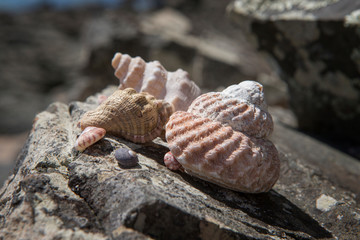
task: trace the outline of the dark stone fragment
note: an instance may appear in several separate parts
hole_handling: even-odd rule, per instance
[[[115,157],[121,167],[129,168],[134,167],[138,164],[138,158],[136,154],[136,153],[129,149],[125,148],[120,148],[115,151]]]

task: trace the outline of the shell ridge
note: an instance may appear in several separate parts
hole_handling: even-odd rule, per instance
[[[225,110],[223,115],[218,114],[220,115],[216,118],[217,121],[221,121],[221,119],[224,119],[224,122],[228,123],[229,125],[233,127],[234,131],[235,130],[237,129],[233,126],[231,125],[234,125],[233,122],[236,122],[237,118],[236,118],[241,112],[239,110],[239,105],[234,105],[229,107]],[[225,119],[225,116],[229,116],[227,117]]]
[[[112,62],[114,64],[117,66],[114,75],[120,80],[120,84],[121,86],[124,82],[124,79],[128,72],[128,67],[131,61],[131,60],[130,56],[125,54],[123,55],[122,56],[121,54],[117,56],[115,55]],[[117,63],[119,64],[116,64]]]
[[[95,143],[105,136],[106,132],[105,129],[101,128],[93,127],[86,127],[82,133],[80,135],[76,141],[74,146],[76,150],[81,151],[85,150],[87,147]]]
[[[202,141],[191,141],[192,145],[187,145],[187,147],[182,151],[185,152],[190,152],[194,159],[202,159],[203,155],[204,157],[208,151],[212,149],[214,145],[218,143],[223,141],[222,137],[218,138],[214,138],[214,135],[216,135],[218,130],[221,128],[221,124],[213,124],[213,128],[210,127],[212,126],[206,125],[208,126],[204,127],[205,131],[204,131],[206,135],[204,137],[200,137]],[[212,130],[210,134],[206,133],[206,128],[210,133],[209,129],[211,129]],[[184,156],[180,155],[179,158],[179,162],[182,163],[180,160]],[[218,123],[216,122],[210,122],[210,124],[213,123]],[[202,163],[205,164],[205,162]]]
[[[238,191],[249,192],[259,192],[268,191],[275,183],[278,178],[279,172],[279,163],[277,153],[272,147],[272,143],[268,146],[267,141],[263,137],[267,135],[271,129],[272,122],[270,121],[271,115],[246,99],[242,100],[237,98],[220,96],[220,101],[214,101],[216,94],[209,92],[207,96],[201,95],[189,106],[188,113],[174,113],[170,118],[166,128],[166,138],[168,142],[170,150],[187,173],[222,186]],[[196,134],[201,130],[198,129],[204,129],[212,134],[198,138]],[[249,99],[255,102],[260,95],[256,91],[249,93],[255,99]],[[199,126],[195,128],[191,125],[198,121]],[[213,131],[210,130],[217,124],[219,127]],[[228,130],[230,134],[225,132]],[[226,124],[231,125],[226,127]]]
[[[165,87],[167,79],[167,72],[163,66],[158,61],[155,61],[147,63],[145,70],[143,79],[148,79],[143,85],[140,89],[140,92],[148,92],[150,93],[157,98],[163,98],[165,95],[166,88]]]
[[[187,126],[180,126],[177,128],[173,128],[171,131],[174,137],[175,136],[179,134],[185,134],[185,133],[190,131],[191,129],[195,131],[197,134],[200,137],[203,135],[199,134],[199,128],[200,128],[205,124],[211,121],[205,121],[202,119],[193,119],[195,120],[191,123],[185,124]],[[194,130],[198,130],[196,131]],[[171,137],[170,138],[171,140]]]
[[[252,136],[260,138],[269,136],[272,131],[272,121],[263,116],[271,115],[267,112],[262,110],[254,104],[250,103],[241,99],[223,95],[225,94],[211,92],[199,96],[190,106],[188,111],[196,115],[203,117],[207,117],[213,120],[221,122],[222,124],[231,126],[234,130],[243,132]],[[220,99],[217,101],[214,99]],[[268,122],[263,123],[264,121]]]
[[[117,90],[106,100],[95,109],[87,112],[82,117],[79,122],[80,127],[83,129],[89,126],[92,126],[102,128],[111,135],[122,137],[131,141],[140,142],[147,142],[161,135],[165,124],[173,111],[172,105],[164,102],[160,104],[154,97],[147,93],[137,93],[133,88],[127,88],[124,90]]]
[[[127,79],[127,84],[124,86],[133,88],[137,91],[139,91],[139,90],[138,86],[142,84],[138,82],[142,81],[140,80],[142,79],[145,68],[145,62],[139,57],[134,57],[136,58],[132,59],[129,65],[127,74],[124,80],[124,84],[125,83],[125,79]]]
[[[191,115],[188,115],[188,118],[179,120],[184,120],[182,122],[178,121],[174,123],[174,126],[168,125],[166,127],[168,133],[169,131],[167,138],[169,138],[169,140],[172,140],[176,135],[177,134],[182,134],[187,131],[188,131],[189,128],[195,128],[200,125],[205,123],[206,122],[210,122],[205,120],[197,118],[198,119],[191,118]],[[191,123],[185,123],[189,121],[189,120],[193,120],[193,122]],[[180,126],[177,127],[176,126],[176,125],[180,125]],[[181,126],[182,125],[184,125],[186,126]],[[185,116],[186,118],[186,115]]]
[[[218,100],[213,104],[208,106],[207,108],[208,116],[202,116],[205,117],[210,117],[211,119],[215,119],[219,117],[222,118],[223,118],[229,113],[227,110],[227,109],[229,105],[225,100],[225,102],[219,101]]]
[[[153,139],[159,135],[162,131],[162,128],[161,121],[158,121],[156,127],[149,132],[145,134],[131,134],[128,132],[123,132],[123,134],[125,134],[129,140],[139,142],[139,141],[143,143]]]
[[[214,118],[214,120],[219,120],[217,121],[222,122],[221,119],[224,119],[224,122],[229,123],[233,117],[230,115],[233,115],[233,113],[236,107],[236,104],[235,106],[230,104],[226,102],[222,104],[219,104],[219,108],[215,109],[217,113]]]
[[[233,151],[231,150],[235,148],[239,145],[239,143],[236,137],[236,133],[235,135],[233,131],[231,134],[231,135],[220,144],[218,145],[216,149],[214,147],[213,151],[221,152],[220,159],[221,159],[220,161],[225,165],[223,166],[228,166],[229,164],[228,158],[229,158]],[[219,168],[218,171],[220,170],[221,172],[221,168]]]
[[[226,152],[226,156],[224,156],[225,160],[223,169],[219,168],[218,172],[219,176],[226,175],[232,181],[236,181],[237,176],[235,175],[236,176],[233,175],[234,171],[233,166],[236,159],[237,152],[235,151],[239,151],[239,147],[242,139],[242,136],[243,135],[234,133],[230,139],[228,141],[232,143],[232,145],[233,146],[229,145]],[[229,172],[231,173],[233,174],[229,174]]]
[[[185,151],[185,150],[189,150],[186,148],[189,147],[189,143],[192,142],[194,142],[194,144],[198,144],[196,142],[209,136],[216,130],[214,129],[209,129],[209,126],[205,125],[197,125],[201,127],[195,128],[190,128],[190,131],[187,131],[187,133],[181,136],[183,137],[178,139],[180,140],[174,142],[175,146],[176,145]]]
[[[206,110],[208,107],[215,105],[218,101],[218,99],[216,98],[211,98],[213,99],[209,99],[209,100],[204,102],[204,103],[201,107]]]
[[[119,77],[120,83],[119,89],[123,89],[127,87],[132,87],[141,92],[148,92],[158,98],[166,100],[173,105],[175,110],[186,110],[193,100],[201,94],[201,90],[194,82],[190,80],[188,73],[180,69],[174,72],[169,72],[163,67],[159,61],[145,62],[142,58],[138,57],[133,58],[129,57],[131,60],[130,64],[126,64],[124,59],[126,54],[116,53],[115,54],[112,61],[112,66],[115,71],[115,76]],[[121,72],[126,70],[127,74],[120,74]]]
[[[115,54],[112,59],[111,64],[114,69],[117,69],[118,66],[121,58],[123,54],[122,54],[118,52],[118,53]]]
[[[113,119],[111,125],[112,125],[110,133],[116,134],[116,132],[122,132],[126,130],[127,129],[131,129],[131,127],[128,121],[129,117],[126,116],[126,113],[127,105],[122,104],[122,102],[126,102],[127,104],[129,101],[129,97],[134,93],[128,88],[124,90],[125,95],[119,95],[119,96],[115,98],[115,95],[110,96],[114,98],[115,99],[109,99],[109,103],[111,108],[112,108],[112,112],[107,114],[107,117],[108,115],[110,119]],[[122,107],[117,108],[112,105],[111,104],[111,103],[115,103],[116,101],[116,105],[120,105]]]
[[[203,155],[208,160],[209,164],[211,164],[215,166],[221,166],[221,164],[223,164],[225,155],[224,157],[223,153],[225,152],[226,154],[226,151],[224,151],[229,143],[231,143],[229,141],[234,133],[231,128],[224,128],[227,129],[227,132],[223,132],[223,133],[215,139],[217,140],[212,142],[214,142],[214,147],[213,147]],[[213,171],[218,171],[218,168]]]

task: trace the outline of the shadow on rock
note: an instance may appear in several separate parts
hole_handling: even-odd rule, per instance
[[[241,210],[250,216],[272,226],[281,228],[285,231],[287,235],[294,237],[296,239],[309,239],[306,237],[304,238],[304,234],[299,234],[299,232],[307,234],[316,239],[329,238],[333,238],[332,234],[322,227],[318,222],[280,194],[273,190],[266,193],[254,194],[241,193],[225,189],[211,183],[208,183],[202,180],[195,179],[186,174],[182,174],[183,179],[194,187],[208,195],[232,208]],[[258,232],[264,234],[270,234],[269,230],[261,227],[260,225],[255,226],[245,222],[243,223],[253,228]]]

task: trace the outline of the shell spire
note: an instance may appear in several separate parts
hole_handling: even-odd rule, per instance
[[[267,111],[267,102],[266,104],[263,88],[263,86],[259,83],[255,81],[249,80],[245,80],[247,81],[243,81],[238,84],[232,85],[223,90],[221,93],[225,98],[236,98],[240,100],[248,103],[253,104],[258,107],[263,111]]]
[[[201,94],[200,88],[195,83],[189,79],[188,73],[180,69],[174,72],[168,72],[158,61],[146,62],[140,57],[131,58],[130,56],[126,54],[116,53],[112,60],[112,66],[115,70],[115,75],[120,81],[119,89],[132,88],[139,92],[147,92],[158,99],[164,99],[173,105],[175,111],[180,110],[186,110],[193,100]]]
[[[202,95],[195,99],[189,107],[188,111],[198,116],[207,117],[213,120],[221,122],[222,124],[231,126],[234,130],[239,131],[254,137],[261,138],[267,137],[273,132],[273,121],[271,116],[268,112],[244,99],[234,96],[225,95],[224,92],[210,92]]]

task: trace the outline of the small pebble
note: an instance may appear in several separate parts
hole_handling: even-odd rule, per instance
[[[138,163],[138,159],[137,154],[133,151],[127,148],[120,148],[115,151],[115,157],[121,167],[127,167],[125,168],[135,167]]]
[[[316,208],[324,212],[326,212],[332,209],[338,203],[337,200],[331,197],[324,194],[322,194],[316,201]]]

